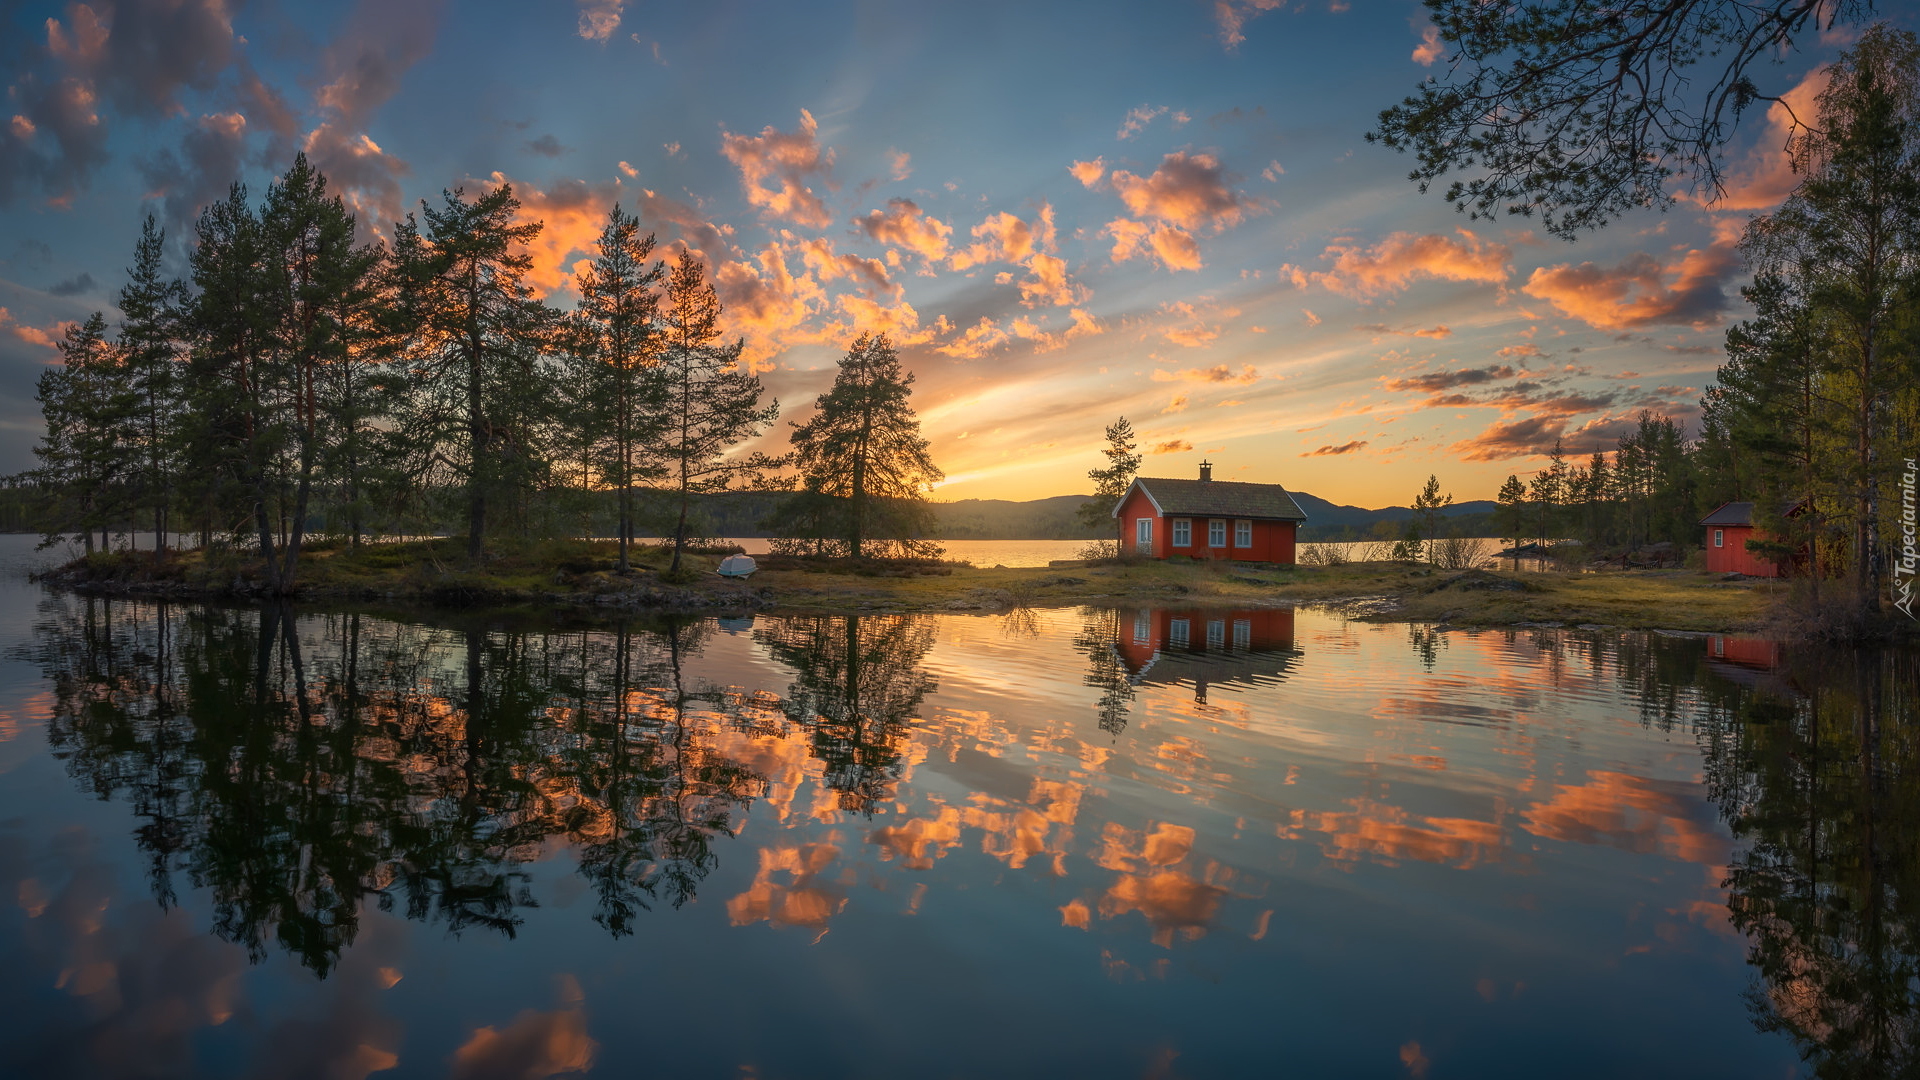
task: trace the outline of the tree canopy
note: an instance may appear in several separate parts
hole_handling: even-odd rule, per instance
[[[1417,157],[1409,178],[1423,191],[1446,178],[1445,198],[1472,217],[1536,216],[1548,232],[1569,239],[1639,207],[1667,207],[1683,192],[1710,200],[1724,189],[1724,150],[1747,106],[1781,98],[1756,82],[1756,68],[1789,52],[1806,33],[1861,19],[1874,11],[1873,0],[1666,0],[1603,4],[1572,0],[1516,5],[1464,0],[1424,0],[1430,16],[1449,52],[1445,76],[1429,79],[1399,104],[1383,110],[1368,139]]]

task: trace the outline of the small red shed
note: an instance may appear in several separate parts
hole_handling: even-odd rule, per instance
[[[1754,503],[1745,501],[1724,503],[1699,522],[1705,529],[1704,541],[1707,570],[1711,572],[1736,573],[1759,577],[1782,577],[1780,566],[1749,551],[1745,541],[1760,535],[1754,523]]]
[[[1137,477],[1112,512],[1119,521],[1123,546],[1129,552],[1161,559],[1185,557],[1294,564],[1297,526],[1307,518],[1282,485],[1211,480],[1211,462],[1201,462],[1199,480]]]

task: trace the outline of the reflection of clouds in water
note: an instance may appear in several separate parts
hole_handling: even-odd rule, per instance
[[[28,846],[16,833],[8,838],[0,855],[0,890],[23,901],[24,926],[0,992],[9,1034],[0,1037],[0,1059],[39,1075],[117,1077],[192,1074],[195,1070],[195,1041],[200,1030],[225,1024],[244,1008],[239,984],[246,964],[243,952],[206,934],[183,912],[162,913],[155,905],[123,895],[115,868],[98,859],[92,839],[76,828],[55,836],[46,850],[30,861],[41,877],[27,878]],[[50,999],[37,992],[50,986],[59,993]]]
[[[1468,869],[1502,860],[1506,846],[1501,825],[1496,821],[1412,815],[1403,808],[1371,799],[1359,798],[1350,801],[1353,811],[1293,811],[1289,821],[1276,830],[1283,839],[1301,839],[1305,833],[1320,833],[1328,838],[1321,848],[1324,855],[1337,863],[1352,863],[1367,857],[1389,867],[1404,859]]]
[[[448,1075],[451,1080],[542,1080],[549,1077],[590,1071],[598,1045],[588,1035],[583,992],[577,979],[569,973],[555,976],[555,994],[561,1005],[554,1010],[522,1010],[506,1028],[479,1027],[453,1056]]]
[[[771,847],[759,849],[759,870],[748,890],[726,901],[731,924],[741,926],[764,921],[773,926],[813,929],[824,935],[829,921],[846,907],[847,899],[838,882],[817,880],[840,857],[840,847],[835,843],[816,843],[787,847]],[[778,873],[787,875],[786,884],[775,879]]]
[[[1573,843],[1603,845],[1641,854],[1656,854],[1717,868],[1726,866],[1732,847],[1712,805],[1702,798],[1697,785],[1679,781],[1661,781],[1615,772],[1595,771],[1584,785],[1557,787],[1552,798],[1526,811],[1524,828],[1534,835]]]

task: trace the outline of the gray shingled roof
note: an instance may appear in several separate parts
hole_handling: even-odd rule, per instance
[[[1133,484],[1144,490],[1165,516],[1252,518],[1304,521],[1306,516],[1283,486],[1276,484],[1138,477]]]
[[[1724,504],[1702,519],[1699,524],[1703,526],[1752,526],[1754,503],[1747,501],[1737,501]]]

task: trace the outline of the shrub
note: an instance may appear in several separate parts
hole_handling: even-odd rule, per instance
[[[1444,570],[1464,570],[1479,567],[1487,558],[1491,549],[1486,540],[1477,538],[1452,537],[1435,541],[1433,545],[1434,562]]]

